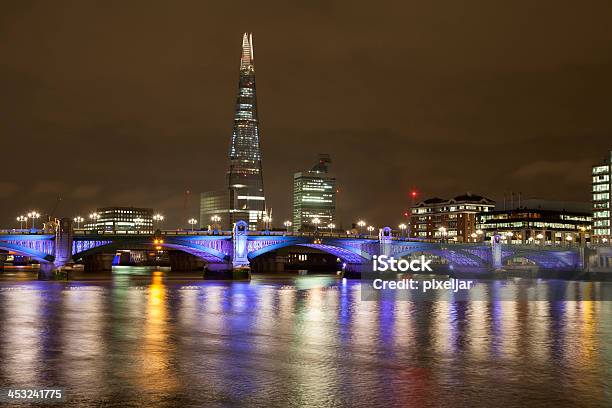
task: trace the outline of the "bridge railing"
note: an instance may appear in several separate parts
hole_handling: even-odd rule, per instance
[[[48,234],[49,233],[41,229],[0,229],[0,234],[7,235],[17,235],[15,234],[24,235]]]

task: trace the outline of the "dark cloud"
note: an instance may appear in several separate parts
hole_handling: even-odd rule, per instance
[[[345,224],[359,216],[377,224],[397,222],[408,203],[407,192],[415,187],[424,195],[450,196],[468,190],[499,200],[508,191],[521,191],[527,196],[589,201],[589,165],[599,161],[612,146],[612,77],[612,33],[608,28],[612,4],[605,1],[566,2],[562,1],[384,2],[333,1],[263,2],[136,1],[68,2],[8,1],[0,12],[0,132],[3,142],[3,173],[0,182],[2,225],[7,225],[26,208],[50,213],[61,195],[57,212],[69,216],[86,213],[97,206],[118,204],[154,207],[168,216],[168,226],[197,213],[198,192],[224,186],[236,86],[241,31],[254,31],[254,37],[266,191],[277,221],[289,216],[292,172],[310,167],[318,152],[331,153],[340,187],[340,216]],[[193,192],[185,205],[184,190]]]

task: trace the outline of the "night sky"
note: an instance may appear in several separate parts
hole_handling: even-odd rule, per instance
[[[3,0],[0,9],[0,133],[2,137],[2,174],[0,178],[0,222],[3,227],[15,227],[15,217],[33,208],[46,215],[60,195],[63,199],[55,215],[66,216],[85,215],[100,205],[150,206],[168,216],[166,227],[175,227],[183,218],[184,190],[193,192],[186,215],[198,217],[199,192],[225,187],[228,155],[238,77],[241,37],[243,31],[253,31],[262,150],[266,195],[278,225],[290,215],[292,173],[311,167],[319,152],[331,154],[340,189],[338,201],[340,221],[346,224],[360,217],[375,225],[397,224],[409,202],[408,192],[416,187],[424,199],[432,196],[451,197],[467,190],[501,201],[505,192],[521,191],[525,197],[589,201],[591,165],[600,161],[612,147],[612,1],[592,1],[408,1],[386,2],[301,0],[281,1],[47,1]]]

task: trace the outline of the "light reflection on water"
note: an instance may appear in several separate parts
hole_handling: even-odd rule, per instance
[[[169,280],[160,272],[142,279],[142,271],[125,271],[110,281],[88,282],[0,282],[0,387],[65,386],[71,406],[98,406],[100,402],[122,406],[182,406],[214,404],[226,405],[313,406],[370,406],[374,405],[515,407],[541,404],[560,406],[608,406],[612,396],[612,302],[564,301],[489,301],[455,302],[361,301],[359,282],[321,276],[257,277],[251,282],[213,282]],[[517,291],[512,282],[492,282],[479,286],[473,298],[482,299],[497,291]],[[575,290],[575,283],[568,282],[566,290]]]

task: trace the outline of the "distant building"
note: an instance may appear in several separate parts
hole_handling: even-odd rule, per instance
[[[443,239],[461,242],[471,242],[477,240],[471,236],[477,232],[477,214],[490,211],[495,207],[495,201],[478,195],[468,193],[450,199],[432,198],[422,201],[411,207],[410,228],[410,237],[425,239]]]
[[[218,216],[221,220],[216,222],[221,230],[229,230],[232,226],[230,223],[230,192],[227,188],[222,190],[219,190],[201,193],[200,204],[200,228],[205,229],[213,225],[212,216]]]
[[[126,233],[139,231],[148,232],[153,232],[155,228],[153,224],[153,209],[149,208],[123,207],[105,207],[96,209],[94,217],[90,217],[84,225],[84,229],[105,232]]]
[[[611,239],[612,218],[611,217],[612,208],[611,203],[612,181],[612,150],[609,155],[602,163],[592,167],[592,202],[593,222],[592,241],[595,243],[610,243]]]
[[[331,162],[329,155],[321,154],[319,161],[311,170],[295,173],[293,179],[293,205],[292,210],[294,231],[298,231],[312,229],[316,227],[312,220],[318,219],[319,223],[318,227],[324,229],[330,224],[336,224],[336,178],[329,171],[328,167]]]
[[[587,240],[591,231],[591,212],[568,211],[564,209],[546,209],[518,208],[510,210],[496,210],[479,214],[477,227],[484,232],[484,239],[489,240],[493,235],[498,234],[514,243],[529,243],[535,241],[539,243],[557,244]]]
[[[229,229],[237,220],[243,220],[249,223],[249,228],[253,230],[258,228],[266,212],[266,207],[263,180],[256,93],[253,42],[251,34],[244,33],[243,38],[238,89],[229,157],[228,184],[227,191],[222,193],[218,191],[203,193],[201,197],[201,227],[210,224],[210,215],[218,213],[221,218],[221,225],[222,229]]]

